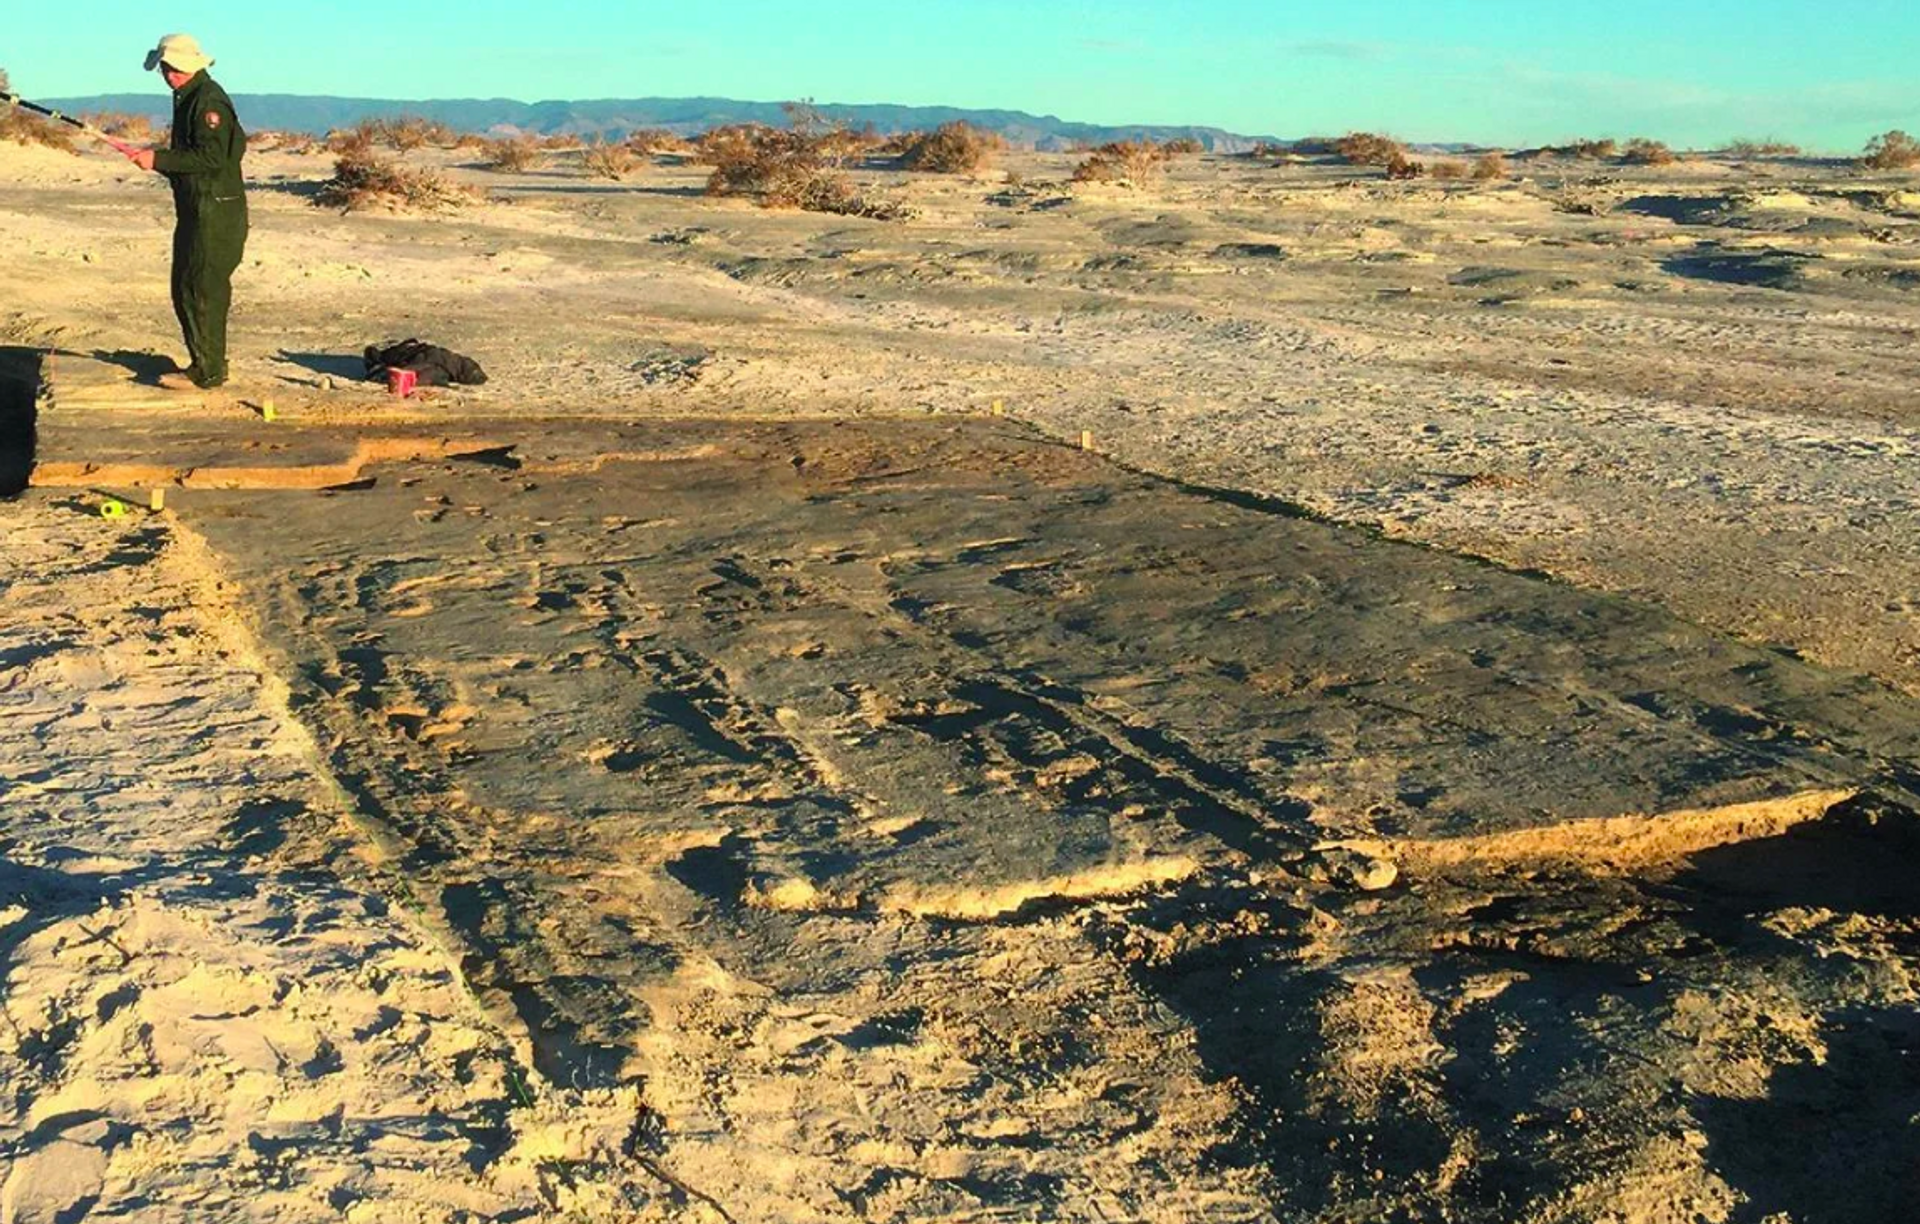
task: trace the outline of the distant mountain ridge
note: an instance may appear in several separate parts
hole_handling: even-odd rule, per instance
[[[523,103],[508,99],[451,99],[411,101],[271,94],[235,94],[236,105],[248,129],[322,133],[373,118],[415,114],[464,131],[619,137],[637,128],[663,127],[685,136],[727,124],[752,122],[784,127],[786,119],[780,103],[713,98],[656,98]],[[961,120],[1001,134],[1016,146],[1052,150],[1119,140],[1193,138],[1214,153],[1241,153],[1272,137],[1246,136],[1207,126],[1088,124],[1010,110],[870,104],[822,104],[815,107],[827,119],[886,132],[928,129]],[[164,122],[171,114],[166,93],[139,93],[35,100],[71,113],[103,111],[147,115]]]

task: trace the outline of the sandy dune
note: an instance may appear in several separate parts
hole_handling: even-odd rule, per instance
[[[240,278],[235,391],[208,401],[164,401],[136,380],[168,346],[164,193],[105,159],[0,147],[5,360],[42,378],[39,487],[0,510],[0,758],[8,964],[2,1219],[1460,1220],[1860,1222],[1899,1219],[1918,1184],[1920,561],[1912,542],[1920,445],[1920,198],[1915,183],[1780,161],[1623,171],[1546,160],[1501,185],[1383,185],[1336,168],[1199,158],[1153,189],[1065,188],[1066,158],[1016,156],[1022,182],[865,175],[918,210],[906,223],[781,214],[698,198],[698,168],[657,165],[620,184],[587,180],[564,156],[514,179],[453,166],[500,197],[454,216],[334,215],[307,203],[322,159],[255,156],[255,241]],[[401,404],[353,381],[363,345],[415,333],[480,357],[488,386]],[[103,521],[95,506],[160,484],[168,509]]]

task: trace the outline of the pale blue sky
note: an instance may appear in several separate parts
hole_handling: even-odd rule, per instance
[[[166,6],[112,0],[78,7],[19,0],[0,27],[0,62],[28,97],[159,89],[140,69],[144,51],[171,29],[196,33],[220,61],[215,73],[231,91],[409,98],[502,96],[525,100],[684,95],[1003,107],[1093,122],[1193,123],[1285,137],[1376,128],[1410,139],[1532,143],[1579,135],[1651,135],[1684,145],[1716,144],[1734,136],[1777,136],[1824,149],[1854,150],[1870,135],[1898,125],[1920,131],[1920,0],[1535,0],[1185,0],[1038,0],[777,2],[740,0],[669,6],[599,0],[543,5],[477,0],[357,0],[289,6],[203,0]]]

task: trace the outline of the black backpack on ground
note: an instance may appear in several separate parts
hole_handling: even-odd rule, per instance
[[[364,354],[367,378],[384,382],[390,369],[407,369],[415,372],[419,384],[424,386],[479,385],[487,382],[487,375],[475,360],[445,348],[411,338],[397,343],[368,346]]]

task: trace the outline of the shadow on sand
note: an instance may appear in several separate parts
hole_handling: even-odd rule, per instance
[[[1725,1178],[1750,1200],[1732,1219],[1741,1224],[1788,1218],[1803,1224],[1873,1224],[1907,1217],[1920,1190],[1920,1161],[1914,1157],[1915,1118],[1920,1116],[1920,1017],[1908,1008],[1861,1007],[1829,1017],[1823,1031],[1823,1059],[1774,1067],[1762,1097],[1711,1097],[1697,1107],[1709,1140],[1708,1155]]]
[[[316,374],[351,381],[365,381],[367,376],[365,360],[361,355],[324,353],[296,352],[281,349],[276,355],[277,360],[298,366]]]
[[[1614,211],[1668,220],[1680,225],[1700,226],[1711,225],[1724,218],[1728,210],[1728,198],[1724,196],[1680,196],[1661,194],[1647,194],[1624,201],[1614,206]]]
[[[315,200],[325,189],[330,179],[289,177],[267,181],[257,181],[249,183],[249,190],[255,192],[272,192],[310,201]]]
[[[1713,244],[1704,244],[1690,253],[1670,257],[1661,262],[1662,269],[1671,274],[1689,279],[1710,281],[1726,285],[1758,287],[1781,290],[1804,288],[1803,277],[1806,268],[1820,257],[1792,251],[1770,249],[1758,252],[1730,251]]]
[[[178,371],[180,367],[174,359],[150,352],[130,350],[95,350],[85,355],[93,360],[127,370],[138,384],[156,385],[162,375]]]
[[[1919,915],[1920,816],[1896,800],[1870,793],[1786,834],[1702,851],[1670,882],[1583,876],[1577,872],[1481,876],[1465,882],[1482,900],[1461,909],[1455,930],[1412,894],[1386,894],[1358,905],[1320,900],[1339,923],[1367,930],[1364,961],[1303,965],[1299,916],[1279,897],[1171,895],[1141,913],[1165,937],[1190,920],[1196,900],[1261,917],[1230,938],[1197,946],[1157,966],[1135,966],[1135,979],[1194,1024],[1199,1052],[1214,1073],[1243,1087],[1258,1107],[1248,1149],[1213,1153],[1225,1165],[1263,1164],[1280,1176],[1308,1214],[1332,1209],[1358,1186],[1384,1189],[1381,1219],[1399,1194],[1421,1202],[1428,1175],[1470,1130],[1475,1158],[1431,1205],[1461,1220],[1520,1219],[1590,1176],[1594,1150],[1623,1136],[1588,1137],[1566,1104],[1599,1085],[1649,1082],[1644,1128],[1697,1126],[1709,1167],[1748,1196],[1739,1224],[1789,1217],[1804,1224],[1863,1224],[1900,1218],[1920,1187],[1913,1145],[1920,1116],[1920,1014],[1863,1002],[1826,1012],[1819,1024],[1825,1059],[1774,1065],[1762,1096],[1671,1093],[1668,1064],[1641,1063],[1635,1050],[1670,1042],[1677,1012],[1708,983],[1777,973],[1794,948],[1767,924],[1779,912],[1898,917]],[[1444,1062],[1384,1082],[1377,1097],[1341,1095],[1352,1070],[1328,1059],[1328,1032],[1338,1032],[1383,962],[1379,949],[1405,934],[1402,954],[1423,999],[1462,1001],[1486,975],[1503,975],[1498,997],[1435,1011],[1432,1037],[1450,1053]],[[1527,1035],[1523,1060],[1502,1051],[1519,1031]],[[1432,897],[1461,882],[1435,878],[1421,886]],[[1482,1120],[1518,1118],[1527,1125],[1483,1127]]]

